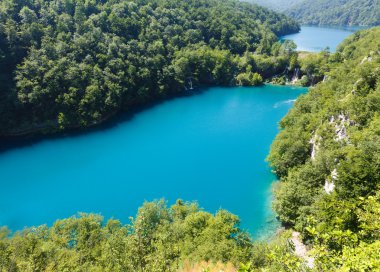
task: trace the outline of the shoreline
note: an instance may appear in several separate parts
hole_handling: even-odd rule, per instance
[[[68,127],[64,129],[60,129],[57,121],[49,120],[49,125],[30,127],[22,130],[18,130],[7,133],[0,134],[0,139],[4,141],[20,141],[33,139],[43,137],[49,138],[64,137],[70,135],[84,134],[107,127],[111,127],[116,124],[119,123],[120,119],[127,119],[133,118],[134,115],[152,107],[154,107],[160,104],[174,99],[196,95],[199,95],[209,88],[216,87],[240,87],[235,85],[227,86],[218,86],[220,85],[210,86],[200,86],[191,91],[185,90],[176,94],[169,95],[154,101],[151,101],[144,105],[137,105],[128,110],[115,111],[109,114],[98,121],[83,127],[80,126]],[[265,85],[301,88],[309,88],[290,83],[284,85],[282,84],[277,84],[269,82],[265,82],[260,86]],[[260,87],[258,86],[241,86],[244,87]],[[1,151],[1,144],[0,146],[0,153]]]

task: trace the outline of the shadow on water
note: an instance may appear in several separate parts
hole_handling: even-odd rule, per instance
[[[203,87],[192,90],[192,92],[186,91],[179,94],[157,100],[157,101],[147,103],[146,105],[141,106],[137,106],[130,110],[119,112],[99,124],[85,128],[81,128],[69,129],[63,132],[57,132],[50,134],[45,134],[41,132],[35,132],[35,133],[22,136],[0,136],[0,154],[13,149],[22,148],[35,145],[45,140],[51,140],[80,137],[92,133],[112,129],[122,123],[130,121],[138,114],[146,110],[148,110],[173,100],[196,96],[202,94],[207,91],[210,87]]]

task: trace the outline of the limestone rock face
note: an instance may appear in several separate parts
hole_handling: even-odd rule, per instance
[[[342,113],[337,116],[338,117],[332,116],[331,116],[330,120],[330,124],[332,124],[335,128],[335,136],[334,140],[338,142],[347,141],[345,142],[349,143],[349,137],[347,133],[347,127],[351,126],[355,124],[352,120],[350,120],[348,116]]]
[[[331,174],[331,180],[327,179],[325,182],[324,189],[327,194],[329,194],[333,192],[335,188],[335,181],[337,181],[338,177],[337,169],[335,167]]]

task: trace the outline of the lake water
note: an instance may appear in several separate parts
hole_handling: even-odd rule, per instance
[[[111,127],[80,135],[41,140],[30,145],[9,149],[0,153],[0,225],[6,225],[15,231],[27,226],[53,223],[56,219],[68,217],[80,212],[98,212],[107,218],[114,217],[127,224],[129,216],[134,216],[144,200],[150,201],[163,198],[173,204],[177,198],[198,201],[205,210],[213,212],[220,208],[224,208],[240,216],[243,227],[256,237],[266,231],[271,231],[278,225],[270,208],[271,184],[275,179],[265,161],[272,141],[278,131],[277,122],[285,115],[299,95],[306,92],[305,88],[284,87],[267,85],[262,87],[211,88],[199,94],[170,100],[143,111]]]
[[[350,35],[363,28],[357,27],[331,27],[309,26],[302,26],[300,32],[295,34],[288,35],[281,37],[282,40],[286,39],[294,41],[297,45],[297,50],[300,51],[319,52],[328,47],[330,48],[330,52],[335,52],[338,45],[345,39]]]

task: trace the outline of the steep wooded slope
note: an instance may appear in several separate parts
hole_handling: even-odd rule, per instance
[[[172,95],[180,93],[189,85],[189,79],[195,84],[229,85],[234,83],[234,75],[245,70],[234,59],[246,52],[269,55],[273,44],[278,41],[277,35],[298,31],[299,27],[294,20],[261,7],[232,0],[222,1],[217,0],[185,1],[168,0],[106,1],[101,0],[87,1],[80,0],[30,1],[7,0],[0,3],[0,134],[21,134],[41,130],[50,132],[54,130],[94,125],[107,119],[110,115]]]
[[[309,93],[298,100],[295,106],[281,122],[282,130],[273,144],[269,158],[277,174],[282,180],[276,188],[274,207],[283,223],[294,227],[303,233],[305,239],[314,246],[320,271],[368,271],[380,269],[377,252],[373,250],[380,242],[380,163],[380,26],[369,30],[357,32],[342,43],[337,53],[330,55],[329,61],[326,65],[331,66],[325,81],[310,89]]]
[[[380,0],[304,0],[304,1],[295,5],[290,8],[286,9],[285,14],[286,14],[303,24],[324,25],[337,25],[342,26],[346,25],[361,26],[374,26],[380,24]]]

